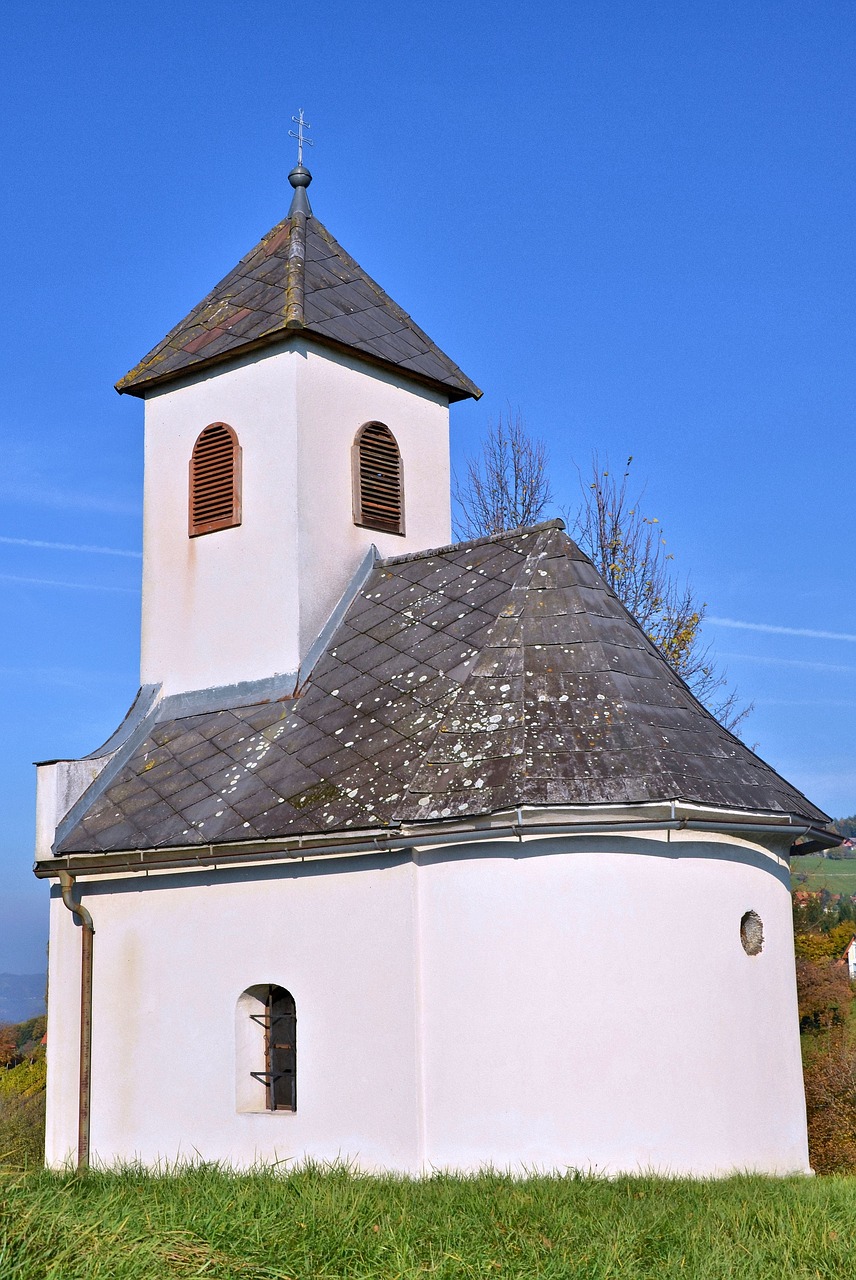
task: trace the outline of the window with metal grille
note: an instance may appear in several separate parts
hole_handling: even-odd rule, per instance
[[[247,1009],[251,1021],[261,1029],[262,1041],[260,1045],[262,1061],[248,1074],[264,1087],[265,1110],[296,1111],[296,1008],[294,999],[290,993],[279,986],[270,985],[251,988],[245,995],[255,996]]]
[[[362,427],[357,436],[354,447],[354,518],[356,524],[369,528],[404,535],[404,525],[402,460],[395,438],[386,426],[378,422],[371,422]]]
[[[192,537],[239,525],[241,521],[241,452],[235,432],[225,423],[215,423],[206,427],[196,440],[190,462],[189,501],[189,535]]]

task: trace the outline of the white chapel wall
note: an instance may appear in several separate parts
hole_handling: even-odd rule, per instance
[[[96,924],[91,1141],[96,1162],[204,1157],[244,1165],[259,1159],[348,1158],[365,1168],[420,1172],[439,1167],[584,1168],[714,1174],[751,1167],[772,1173],[808,1169],[789,895],[780,860],[734,842],[603,836],[421,852],[414,861],[368,857],[222,873],[131,878],[82,888]],[[298,1113],[239,1114],[236,1074],[235,1005],[244,990],[267,981],[287,988],[298,1003]],[[61,1164],[75,1142],[79,930],[56,901],[52,935],[48,1161]],[[741,915],[751,909],[761,916],[766,940],[761,955],[747,956],[738,938]]]
[[[290,350],[215,368],[184,384],[151,394],[146,401],[141,683],[164,683],[164,694],[252,680],[298,669],[298,656],[293,621],[297,611],[297,517],[295,457],[296,355]],[[208,424],[223,421],[235,430],[242,450],[242,525],[197,537],[188,537],[189,461],[196,438]]]
[[[775,1174],[808,1169],[788,879],[774,857],[735,844],[603,836],[593,844],[579,837],[551,855],[543,842],[455,856],[423,852],[419,887],[427,1167],[567,1168],[705,1175],[752,1168]],[[765,943],[761,955],[748,956],[740,943],[741,916],[756,909],[764,924]]]
[[[76,1165],[78,1107],[81,958],[81,928],[75,925],[73,915],[62,902],[58,885],[52,885],[50,904],[50,944],[48,956],[47,1064],[46,1122],[45,1139],[46,1162],[54,1168]]]
[[[326,1162],[352,1154],[369,1168],[414,1168],[418,1162],[418,1111],[416,1093],[412,863],[363,858],[343,866],[334,862],[242,872],[131,878],[81,890],[95,922],[95,976],[93,996],[92,1157],[94,1165],[127,1160],[219,1159],[239,1167],[309,1153]],[[285,987],[297,1006],[298,1112],[246,1113],[236,1077],[236,1005],[243,991],[263,982]],[[75,1146],[79,966],[74,970],[72,926],[59,918],[58,943],[49,1045],[51,1068],[47,1162],[60,1166]]]

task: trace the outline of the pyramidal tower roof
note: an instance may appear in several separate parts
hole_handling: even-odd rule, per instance
[[[306,190],[312,177],[300,163],[288,176],[295,193],[287,217],[273,228],[202,301],[116,385],[117,392],[143,396],[153,387],[247,352],[286,343],[302,334],[338,350],[355,352],[376,365],[404,373],[419,382],[443,391],[451,401],[482,396],[480,390],[383,290],[338,243],[311,210]]]

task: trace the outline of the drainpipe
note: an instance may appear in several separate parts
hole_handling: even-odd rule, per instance
[[[82,928],[81,943],[80,1039],[80,1057],[79,1076],[77,1169],[82,1170],[89,1168],[90,1136],[92,997],[92,969],[94,927],[91,915],[85,906],[75,901],[72,895],[76,880],[68,871],[60,870],[59,875],[63,903],[78,919]]]

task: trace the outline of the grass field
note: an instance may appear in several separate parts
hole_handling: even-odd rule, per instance
[[[791,858],[791,880],[793,888],[803,888],[811,890],[819,890],[826,888],[833,892],[851,894],[856,893],[856,859],[831,859],[816,855],[809,855]],[[804,884],[800,878],[807,877]]]
[[[534,1178],[516,1182],[500,1175],[463,1179],[440,1176],[420,1182],[352,1176],[344,1170],[303,1170],[279,1177],[262,1173],[237,1178],[207,1167],[160,1178],[137,1172],[61,1176],[0,1171],[0,1276],[5,1280],[135,1280],[198,1276],[252,1280],[410,1280],[414,1278],[520,1277],[655,1280],[841,1279],[856,1274],[856,1179],[764,1179],[747,1176],[713,1183],[653,1179]]]

